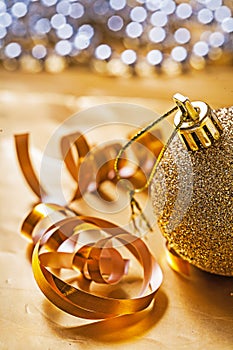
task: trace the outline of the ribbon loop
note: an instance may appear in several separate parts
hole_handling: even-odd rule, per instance
[[[72,201],[80,198],[88,189],[93,173],[97,173],[95,181],[95,189],[101,192],[100,184],[106,180],[117,183],[117,175],[114,169],[114,159],[122,145],[115,143],[108,145],[103,149],[93,151],[92,163],[88,163],[90,147],[85,137],[79,131],[65,136],[61,139],[61,152],[67,169],[76,183],[76,189],[69,204],[65,207],[54,203],[40,203],[35,205],[22,224],[21,233],[33,242],[34,248],[32,259],[32,266],[35,279],[42,292],[51,302],[62,310],[74,316],[90,319],[103,319],[137,312],[146,308],[152,301],[162,282],[162,271],[143,240],[133,235],[124,229],[106,220],[91,216],[80,216],[69,208]],[[41,187],[31,162],[28,147],[28,134],[14,136],[16,149],[20,166],[26,180],[37,197],[41,200],[46,191]],[[132,261],[141,269],[138,280],[142,283],[139,292],[132,296],[126,295],[124,299],[108,296],[109,288],[119,283],[122,288],[131,272]],[[138,155],[138,161],[139,165],[135,172],[128,177],[133,183],[142,185],[146,178],[139,168],[143,159]],[[150,146],[156,149],[156,139],[145,139],[141,142],[148,142]],[[127,165],[127,161],[120,159],[118,163],[120,171]],[[94,288],[100,283],[104,289],[104,294],[98,295],[99,291]],[[72,275],[68,280],[64,275],[64,269]],[[79,176],[83,168],[85,177]]]
[[[49,204],[40,204],[35,206],[22,225],[25,234],[32,237],[37,225],[46,218],[58,211],[63,213],[66,217],[62,220],[52,223],[50,227],[44,230],[40,238],[36,241],[32,259],[33,272],[39,286],[48,299],[63,310],[79,317],[90,318],[106,318],[135,312],[143,309],[151,303],[162,281],[162,274],[158,265],[145,244],[141,239],[129,233],[123,229],[105,220],[91,217],[79,216],[69,216],[70,212],[66,212],[66,208]],[[139,296],[129,299],[110,298],[105,296],[100,297],[90,292],[90,284],[94,282],[106,285],[119,283],[128,271],[129,259],[124,259],[121,254],[110,242],[113,238],[119,242],[119,246],[124,248],[137,259],[143,270],[143,278],[141,290]],[[76,287],[68,282],[64,281],[58,276],[63,268],[73,270],[76,274],[73,280],[79,286]],[[90,234],[89,243],[82,244],[80,237],[84,229]],[[87,291],[80,289],[83,280],[89,280],[89,286]],[[105,237],[95,241],[97,230],[101,238],[104,232]],[[152,279],[156,270],[156,283]],[[58,271],[58,275],[53,272],[54,268]],[[91,238],[93,233],[93,241]]]

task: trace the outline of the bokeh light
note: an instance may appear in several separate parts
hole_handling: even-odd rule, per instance
[[[182,3],[178,5],[176,10],[176,14],[179,18],[184,19],[185,19],[189,18],[192,14],[192,8],[190,4],[186,3]]]
[[[184,47],[178,46],[174,48],[173,48],[171,52],[171,56],[175,61],[180,62],[184,61],[187,57],[187,51]]]
[[[174,34],[174,37],[177,43],[181,44],[185,44],[185,43],[189,42],[190,38],[191,40],[191,35],[189,30],[185,28],[180,28],[176,30]]]
[[[66,55],[70,54],[71,50],[72,50],[72,46],[70,42],[67,40],[61,40],[56,43],[55,49],[58,54],[62,56],[66,56]]]
[[[40,44],[38,44],[33,47],[32,52],[33,57],[37,59],[41,59],[45,57],[47,53],[47,50],[45,46]]]
[[[111,16],[108,20],[107,24],[109,29],[116,32],[117,31],[121,30],[124,24],[124,22],[122,18],[122,17],[116,15],[112,15],[114,16]]]
[[[157,43],[161,42],[165,39],[166,35],[166,33],[164,29],[160,27],[155,27],[151,29],[149,33],[149,38],[152,42]]]
[[[193,51],[196,56],[205,56],[207,55],[209,51],[209,47],[207,43],[203,41],[200,41],[196,43],[195,44],[193,48]]]
[[[149,75],[154,71],[159,71],[173,75],[187,67],[198,69],[214,62],[229,62],[233,54],[233,0],[199,0],[193,1],[165,0],[23,0],[0,0],[0,57],[3,67],[11,71],[18,67],[30,71],[38,72],[43,69],[57,73],[67,66],[81,64],[105,74],[118,75],[137,74],[141,76]]]
[[[27,11],[27,5],[25,3],[21,2],[17,2],[12,6],[11,11],[12,15],[16,17],[16,18],[20,18],[26,15]]]
[[[126,34],[131,38],[135,38],[140,37],[143,31],[143,28],[141,24],[137,22],[130,22],[126,27]]]
[[[153,13],[150,20],[153,25],[156,26],[162,27],[166,25],[168,21],[167,15],[163,12],[161,11],[157,11]]]
[[[21,51],[21,47],[18,43],[14,42],[11,42],[13,43],[9,43],[5,48],[5,55],[10,58],[14,58],[19,56],[20,55],[22,50]]]
[[[205,9],[201,9],[198,13],[198,16],[197,17],[200,22],[204,24],[208,24],[209,23],[213,20],[214,16],[212,11],[210,9],[204,8]]]
[[[152,51],[148,52],[147,56],[147,60],[149,64],[153,65],[157,65],[161,63],[163,58],[163,56],[161,52],[162,51],[156,50],[150,50]]]
[[[233,18],[227,18],[223,20],[221,24],[221,26],[224,32],[229,33],[233,32]]]
[[[109,3],[112,9],[115,10],[122,10],[126,5],[126,0],[110,0]]]
[[[128,50],[123,51],[121,55],[121,59],[125,64],[130,65],[136,62],[137,58],[136,52],[133,50],[128,49]]]
[[[147,13],[144,7],[141,6],[137,6],[133,8],[130,13],[130,18],[131,16],[132,21],[138,22],[142,22],[146,20],[147,17]]]
[[[53,15],[50,22],[51,22],[51,26],[56,29],[58,29],[65,25],[66,23],[66,17],[64,15],[60,14],[57,14]]]
[[[100,45],[96,48],[95,53],[96,58],[101,59],[99,60],[104,60],[108,59],[111,55],[111,48],[110,46],[105,44],[102,44]]]

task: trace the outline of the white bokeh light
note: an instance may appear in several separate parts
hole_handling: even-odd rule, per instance
[[[58,28],[57,33],[58,37],[62,39],[66,39],[70,38],[73,34],[73,28],[70,24],[66,24]]]
[[[224,20],[231,17],[231,9],[230,11],[229,7],[226,6],[223,6],[219,7],[219,8],[215,10],[215,14],[214,15],[216,20],[221,23]]]
[[[79,50],[83,50],[89,47],[90,43],[90,41],[88,37],[84,34],[80,33],[78,33],[75,38],[74,40],[74,44],[77,49]]]
[[[193,47],[193,51],[195,55],[200,56],[202,57],[207,55],[209,51],[209,47],[207,43],[203,41],[198,41],[200,42],[195,43]]]
[[[130,49],[123,51],[121,55],[121,59],[123,62],[124,63],[128,65],[132,64],[136,62],[137,58],[136,52],[133,50]]]
[[[0,13],[5,13],[7,9],[5,2],[1,1],[0,2]]]
[[[12,15],[16,17],[16,18],[20,18],[26,15],[27,11],[27,5],[25,3],[21,2],[16,2],[12,7],[11,9]]]
[[[160,9],[161,4],[161,0],[146,0],[145,2],[147,9],[151,11],[155,11],[159,9]]]
[[[122,18],[123,17],[121,17],[117,15],[113,15],[115,16],[111,16],[108,20],[108,28],[113,31],[118,31],[122,29],[124,24],[124,22]]]
[[[172,14],[172,12],[173,14],[176,8],[176,3],[172,0],[163,0],[161,4],[161,10],[168,15]]]
[[[211,34],[209,38],[209,42],[212,47],[219,47],[223,45],[225,40],[224,35],[223,33],[219,32],[215,32]]]
[[[57,2],[57,0],[42,0],[42,3],[47,6],[50,7],[48,6],[52,6],[56,4]]]
[[[86,38],[91,39],[94,35],[94,29],[91,25],[87,24],[82,24],[84,25],[81,25],[78,31],[79,34],[85,35]]]
[[[165,39],[166,35],[166,31],[163,28],[159,27],[155,27],[151,29],[149,33],[149,38],[152,42],[157,43],[161,42]]]
[[[22,51],[21,47],[18,43],[14,42],[11,43],[10,43],[5,47],[5,51],[4,51],[6,56],[10,58],[14,58],[18,57],[21,53]]]
[[[177,6],[176,10],[176,14],[179,18],[184,19],[185,19],[189,18],[192,14],[192,8],[190,4],[186,3],[181,3],[181,4]]]
[[[223,20],[221,24],[221,26],[224,32],[229,33],[233,32],[233,18],[227,18]]]
[[[119,10],[123,9],[126,5],[126,0],[110,0],[109,3],[109,4],[113,10]]]
[[[185,44],[185,43],[189,42],[189,41],[191,37],[190,31],[188,29],[184,28],[180,28],[176,30],[174,34],[174,37],[177,43],[181,44]]]
[[[136,22],[142,22],[146,20],[147,16],[147,11],[141,6],[137,6],[135,7],[131,10],[130,15],[131,19]]]
[[[62,56],[66,56],[66,55],[70,54],[71,50],[72,50],[72,46],[70,42],[67,40],[60,40],[62,41],[58,41],[55,46],[55,50],[58,54]]]
[[[66,24],[66,17],[64,15],[60,14],[56,14],[52,16],[51,21],[50,21],[53,28],[58,29]]]
[[[206,24],[210,23],[213,19],[214,17],[213,13],[210,9],[204,8],[205,9],[201,9],[198,13],[197,17],[200,23]]]
[[[160,50],[153,50],[149,51],[146,57],[147,57],[147,60],[149,64],[153,65],[157,65],[161,63],[163,58],[163,56]]]
[[[82,17],[85,11],[84,10],[84,6],[80,3],[73,3],[70,5],[70,9],[69,13],[70,17],[75,18],[73,19],[77,19]]]
[[[71,5],[69,1],[67,0],[62,0],[60,1],[59,1],[56,7],[57,12],[62,14],[66,16],[70,14],[71,9]]]
[[[184,61],[187,57],[187,51],[184,47],[178,46],[177,46],[173,48],[171,52],[171,56],[175,61],[180,62]]]
[[[47,50],[45,46],[40,44],[38,44],[33,47],[32,52],[33,57],[37,59],[41,59],[45,57],[47,53]]]
[[[6,36],[7,32],[6,28],[5,27],[1,27],[0,25],[0,39],[2,39]]]
[[[153,13],[150,20],[151,24],[155,26],[162,27],[166,25],[168,21],[167,15],[163,12],[161,11],[157,11]]]
[[[126,32],[129,37],[134,38],[140,37],[143,31],[143,28],[141,24],[137,22],[133,22],[129,23],[126,27]]]
[[[51,28],[50,21],[46,18],[42,18],[40,19],[36,22],[35,29],[36,30],[38,34],[45,34],[49,32]]]
[[[12,18],[10,14],[8,13],[2,12],[4,13],[0,13],[0,25],[3,27],[9,27],[12,23]]]
[[[222,0],[205,0],[205,3],[206,7],[213,11],[219,8],[222,4]]]
[[[97,59],[104,60],[108,59],[111,55],[111,48],[110,46],[105,44],[102,44],[98,46],[95,51],[95,55]]]

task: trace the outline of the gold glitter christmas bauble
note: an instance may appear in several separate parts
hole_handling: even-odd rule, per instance
[[[151,189],[153,205],[159,226],[170,247],[182,258],[200,269],[220,275],[233,276],[233,107],[212,111],[208,105],[193,101],[186,106],[194,107],[193,112],[198,114],[181,126],[179,135],[174,138],[163,158],[153,180]],[[185,113],[183,101],[180,106],[180,114]]]

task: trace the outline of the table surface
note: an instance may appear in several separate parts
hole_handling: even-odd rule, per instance
[[[151,250],[156,257],[163,270],[164,278],[163,283],[157,295],[156,301],[149,309],[134,315],[121,316],[118,321],[113,319],[95,322],[82,320],[64,314],[47,301],[35,283],[28,255],[28,243],[20,234],[20,226],[24,217],[29,211],[36,199],[23,179],[18,166],[14,148],[13,135],[25,132],[30,132],[33,158],[37,169],[44,147],[56,129],[75,113],[93,106],[112,102],[131,103],[138,106],[143,106],[158,113],[164,112],[173,106],[172,97],[174,93],[180,92],[194,100],[204,100],[214,108],[233,105],[233,68],[213,67],[203,71],[191,72],[186,75],[174,77],[136,78],[112,78],[93,75],[91,72],[70,70],[58,75],[43,73],[35,75],[29,73],[0,71],[0,126],[2,130],[0,147],[1,159],[0,188],[1,208],[0,265],[1,263],[0,286],[1,303],[0,312],[1,325],[0,330],[0,349],[47,349],[136,349],[145,349],[151,346],[155,349],[232,349],[233,343],[233,279],[209,274],[193,268],[190,278],[185,278],[171,270],[165,258],[164,241],[158,229],[146,238]],[[114,115],[108,118],[109,123],[115,122]],[[126,122],[135,123],[132,116]],[[86,120],[89,128],[90,121]]]

